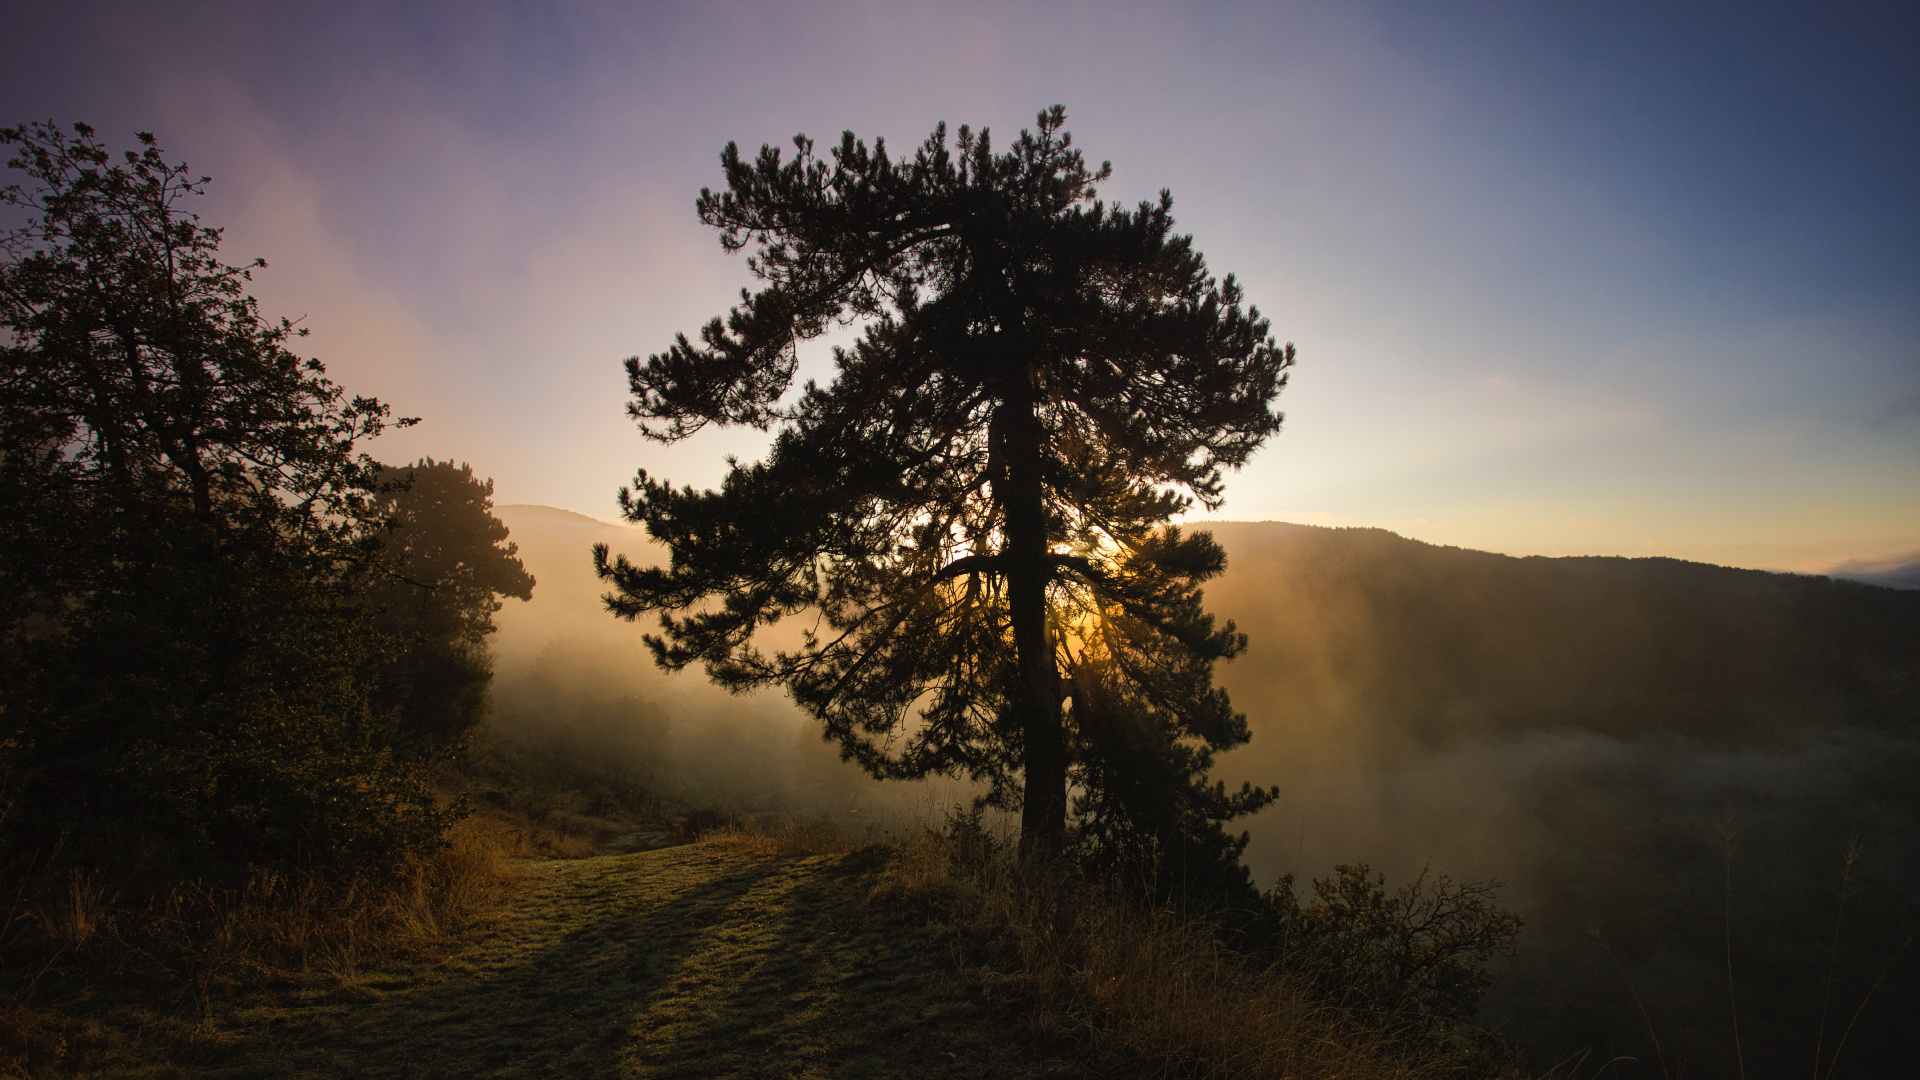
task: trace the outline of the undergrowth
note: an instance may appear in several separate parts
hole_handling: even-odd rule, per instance
[[[1248,949],[1245,920],[1198,917],[1079,875],[1065,861],[1022,859],[965,826],[900,844],[870,889],[870,903],[916,911],[943,927],[968,978],[1007,1005],[1007,1013],[1037,1043],[1070,1046],[1095,1075],[1184,1078],[1507,1076],[1518,1074],[1512,1050],[1469,1024],[1423,1022],[1417,1015],[1374,1007],[1363,984],[1342,988],[1328,951]]]
[[[263,1054],[224,1019],[242,999],[317,1002],[392,994],[394,960],[415,959],[421,988],[442,984],[436,957],[510,909],[515,858],[584,856],[689,841],[759,860],[786,861],[854,889],[849,902],[886,913],[835,944],[881,940],[903,915],[950,948],[954,983],[1057,1075],[1189,1078],[1407,1078],[1516,1075],[1497,1042],[1436,1003],[1469,1001],[1434,991],[1473,983],[1486,946],[1512,930],[1479,892],[1438,881],[1391,893],[1362,870],[1332,879],[1304,907],[1276,893],[1262,912],[1183,910],[1110,876],[1075,871],[1070,860],[1023,859],[968,818],[895,846],[858,846],[826,824],[665,805],[633,790],[586,796],[578,786],[555,794],[537,758],[497,756],[447,781],[475,807],[441,851],[353,874],[261,870],[235,889],[184,883],[143,901],[80,872],[43,875],[20,893],[0,930],[0,1077],[85,1072],[90,1060],[164,1058],[189,1069]]]
[[[217,1059],[230,1037],[217,1021],[222,1009],[252,992],[351,991],[384,964],[437,957],[494,915],[516,888],[515,861],[580,858],[678,844],[735,819],[658,800],[629,777],[592,770],[534,747],[487,737],[440,779],[440,802],[464,810],[439,849],[352,869],[257,868],[233,884],[120,882],[100,868],[63,865],[57,850],[7,874],[0,926],[0,1078],[63,1073],[82,1067],[93,1052],[160,1055],[186,1063]],[[150,1045],[128,1049],[129,1037]]]
[[[463,822],[453,828],[444,849],[387,866],[343,872],[262,869],[232,888],[187,881],[143,897],[113,889],[96,873],[72,870],[19,883],[0,936],[0,1076],[30,1076],[65,1064],[76,1043],[107,1038],[84,1019],[93,1009],[133,998],[164,1019],[157,1034],[172,1054],[216,1047],[223,1040],[211,1018],[216,1001],[250,987],[354,983],[369,964],[383,959],[424,954],[488,915],[509,890],[510,876],[495,836]]]

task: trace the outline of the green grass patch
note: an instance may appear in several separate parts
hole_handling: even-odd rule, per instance
[[[886,852],[794,855],[723,842],[574,860],[522,864],[523,885],[495,920],[438,960],[339,968],[332,985],[253,992],[197,1018],[151,1016],[132,1006],[104,1009],[92,1018],[88,1074],[103,1076],[710,1077],[1057,1076],[1072,1070],[1041,1059],[1000,1013],[956,979],[953,953],[923,917],[872,906],[866,899]],[[168,1064],[137,1063],[141,1047],[168,1046]]]

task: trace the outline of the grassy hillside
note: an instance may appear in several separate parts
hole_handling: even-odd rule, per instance
[[[489,915],[427,948],[335,950],[320,967],[224,981],[218,991],[167,995],[109,983],[98,1000],[68,996],[64,1017],[43,1010],[38,1059],[13,1058],[9,1075],[134,1078],[579,1076],[584,1077],[1214,1077],[1393,1080],[1500,1074],[1501,1044],[1388,1021],[1303,991],[1305,978],[1224,950],[1210,928],[1140,908],[1060,867],[1017,863],[973,831],[852,849],[826,829],[790,823],[722,827],[699,840],[644,852],[519,862]],[[18,1028],[19,1009],[0,1018]]]
[[[842,855],[786,860],[715,846],[685,846],[656,852],[536,865],[532,892],[433,979],[368,987],[361,1001],[286,1012],[255,1060],[293,1074],[326,1075],[348,1061],[363,1075],[470,1077],[506,1073],[690,1077],[817,1075],[1033,1076],[977,1004],[951,992],[946,952],[909,920],[877,918],[865,908],[857,882],[874,860]]]
[[[738,1076],[1044,1076],[1058,1073],[954,980],[949,948],[933,940],[925,921],[867,906],[863,887],[884,852],[781,858],[748,848],[708,843],[635,854],[524,864],[525,880],[493,919],[450,954],[412,963],[374,962],[312,987],[253,993],[213,1013],[214,1035],[172,1043],[170,1063],[151,1061],[156,1042],[105,1037],[142,1023],[136,1009],[108,1013],[73,1040],[89,1075],[105,1077],[254,1076],[472,1077],[550,1075],[708,1078]]]

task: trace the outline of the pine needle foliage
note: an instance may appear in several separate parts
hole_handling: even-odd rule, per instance
[[[1272,406],[1294,360],[1232,278],[1215,279],[1189,237],[1174,233],[1170,193],[1128,209],[1096,198],[1112,167],[1089,168],[1056,105],[1000,154],[985,130],[939,128],[906,159],[848,133],[823,156],[801,135],[790,158],[768,145],[749,161],[730,143],[722,153],[726,189],[702,191],[696,211],[764,285],[690,339],[628,364],[632,416],[646,436],[669,443],[714,424],[775,430],[771,451],[759,463],[733,463],[718,491],[675,487],[642,471],[620,504],[671,552],[668,566],[646,568],[595,550],[611,612],[628,619],[658,615],[653,654],[669,670],[697,664],[731,690],[778,685],[825,725],[825,735],[877,778],[964,775],[987,784],[990,803],[1021,806],[1023,844],[1056,848],[1065,843],[1070,784],[1085,792],[1077,817],[1107,844],[1143,830],[1162,848],[1199,837],[1218,854],[1238,852],[1218,823],[1266,804],[1273,794],[1247,787],[1235,795],[1204,781],[1212,753],[1247,741],[1246,721],[1211,682],[1211,666],[1244,650],[1244,635],[1204,613],[1199,586],[1225,566],[1210,535],[1169,526],[1190,505],[1220,506],[1223,470],[1241,467],[1282,421]],[[858,341],[833,351],[833,380],[792,393],[798,342],[859,324]],[[755,632],[796,616],[806,625],[793,648],[762,647]]]

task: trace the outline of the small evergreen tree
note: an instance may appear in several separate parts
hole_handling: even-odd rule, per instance
[[[364,862],[437,839],[442,821],[424,777],[382,749],[388,724],[370,704],[368,676],[384,643],[359,600],[380,538],[376,463],[356,447],[388,425],[385,405],[346,393],[288,347],[296,328],[263,319],[245,288],[251,271],[219,260],[220,235],[184,208],[206,183],[164,159],[150,134],[118,161],[80,124],[71,137],[49,124],[0,130],[28,184],[0,188],[0,201],[24,213],[24,223],[0,235],[0,552],[0,710],[9,804],[0,843],[23,864],[58,848],[66,859],[162,875],[239,873],[257,862]]]
[[[474,476],[471,466],[426,458],[410,466],[386,470],[387,487],[375,506],[391,527],[381,558],[383,570],[369,597],[381,609],[380,626],[397,636],[397,654],[381,671],[379,699],[397,713],[403,743],[428,757],[459,747],[488,714],[492,667],[486,639],[496,630],[493,619],[506,596],[530,601],[535,581],[520,562],[506,526],[492,512],[493,482]]]
[[[1166,527],[1190,504],[1221,505],[1223,469],[1241,466],[1281,422],[1271,407],[1293,360],[1231,278],[1216,281],[1187,237],[1174,235],[1170,195],[1130,210],[1094,200],[1111,167],[1089,170],[1053,107],[1004,154],[964,126],[951,146],[943,124],[905,161],[846,133],[824,161],[802,135],[791,161],[769,146],[750,162],[730,143],[721,154],[727,190],[701,192],[696,210],[766,286],[663,353],[627,361],[634,417],[647,437],[672,442],[713,423],[779,429],[764,462],[733,465],[719,491],[681,490],[641,472],[621,507],[671,552],[668,567],[640,567],[595,550],[612,612],[627,619],[658,612],[660,633],[648,639],[660,664],[674,670],[696,662],[730,689],[780,684],[876,777],[963,774],[989,784],[989,802],[1021,805],[1023,846],[1053,848],[1064,843],[1070,782],[1083,787],[1082,822],[1110,848],[1130,829],[1162,833],[1160,851],[1197,841],[1218,856],[1238,852],[1219,824],[1274,797],[1248,787],[1233,795],[1203,782],[1211,753],[1246,741],[1246,722],[1211,683],[1211,665],[1244,649],[1244,637],[1203,613],[1198,587],[1225,565],[1210,535]],[[854,320],[865,324],[857,344],[834,350],[835,380],[787,400],[799,342]],[[808,618],[796,648],[770,652],[755,644],[755,631],[794,615]]]

